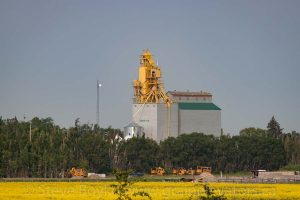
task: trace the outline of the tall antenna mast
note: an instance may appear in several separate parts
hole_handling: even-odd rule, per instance
[[[99,106],[99,89],[101,86],[101,82],[100,84],[99,80],[97,80],[97,108],[96,115],[97,119],[96,120],[97,125],[100,127],[100,114],[99,109],[100,111]]]

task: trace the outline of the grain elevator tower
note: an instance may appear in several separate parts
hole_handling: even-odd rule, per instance
[[[161,76],[162,78],[160,67],[158,67],[155,63],[153,58],[152,55],[149,50],[144,50],[143,54],[140,57],[139,73],[138,80],[134,80],[133,82],[134,90],[134,102],[137,103],[143,104],[150,103],[159,103],[163,102],[169,106],[170,106],[171,102],[169,98],[164,91],[163,83],[161,80]]]
[[[169,137],[176,137],[181,134],[185,133],[200,132],[207,134],[212,134],[219,137],[221,133],[221,109],[212,102],[212,94],[205,92],[179,92],[175,91],[166,93],[164,89],[164,85],[162,79],[162,74],[161,69],[155,62],[152,55],[149,50],[144,50],[140,57],[140,61],[138,69],[138,79],[133,81],[134,95],[132,109],[132,123],[141,127],[146,137],[159,141],[163,140]],[[126,127],[125,127],[128,137],[135,134]]]
[[[171,106],[172,102],[166,94],[164,90],[164,85],[162,81],[162,75],[160,67],[156,65],[152,55],[149,50],[144,50],[140,57],[140,61],[138,73],[138,79],[133,81],[134,92],[133,105],[133,122],[135,122],[143,127],[145,134],[145,136],[156,140],[162,140],[170,135],[170,120]]]

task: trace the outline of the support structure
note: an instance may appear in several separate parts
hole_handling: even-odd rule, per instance
[[[97,124],[100,128],[100,110],[99,105],[100,107],[99,102],[99,97],[100,99],[99,94],[99,89],[101,86],[100,82],[99,81],[98,79],[97,82],[97,104],[96,119],[97,117],[96,122]]]
[[[170,118],[171,106],[172,102],[170,98],[166,94],[164,90],[164,85],[162,81],[162,75],[160,67],[156,64],[150,51],[145,49],[140,57],[139,73],[138,80],[133,80],[134,94],[134,104],[140,105],[137,111],[132,115],[135,120],[135,115],[140,114],[141,117],[145,105],[149,106],[150,104],[157,104],[155,105],[151,105],[157,108],[161,106],[156,105],[158,104],[165,104],[167,108],[168,112],[166,114],[167,120],[166,118],[165,128],[164,132],[170,137]]]
[[[169,107],[172,103],[170,99],[166,94],[164,90],[163,82],[161,80],[161,76],[162,78],[160,67],[155,64],[153,57],[149,50],[144,50],[142,55],[140,56],[139,75],[138,80],[134,80],[133,82],[134,92],[134,103],[158,103],[165,102]]]

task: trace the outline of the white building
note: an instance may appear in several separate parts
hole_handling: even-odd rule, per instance
[[[176,137],[181,134],[185,133],[200,132],[206,134],[211,134],[215,136],[221,136],[221,109],[212,102],[212,94],[205,92],[181,92],[173,91],[167,93],[173,102],[170,108],[164,103],[151,103],[141,104],[133,103],[133,121],[142,126],[146,137],[152,138],[157,141],[163,140],[169,137]]]
[[[143,136],[143,128],[139,125],[133,122],[130,123],[124,127],[124,138],[125,140],[129,139],[133,137],[139,137]]]

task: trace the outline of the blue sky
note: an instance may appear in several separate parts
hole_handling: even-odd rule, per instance
[[[103,86],[100,91],[100,126],[121,128],[130,121],[131,116],[132,80],[137,78],[138,59],[143,49],[150,49],[162,68],[166,90],[210,91],[213,95],[214,101],[222,110],[222,126],[225,133],[237,134],[241,128],[252,127],[265,128],[273,114],[286,132],[293,130],[300,131],[300,66],[300,1],[255,0],[247,1],[122,1],[34,0],[0,0],[0,116],[7,118],[16,116],[22,120],[24,115],[28,120],[35,116],[42,117],[51,117],[61,126],[68,127],[74,124],[75,119],[79,117],[82,123],[96,123],[96,80],[100,80]]]

